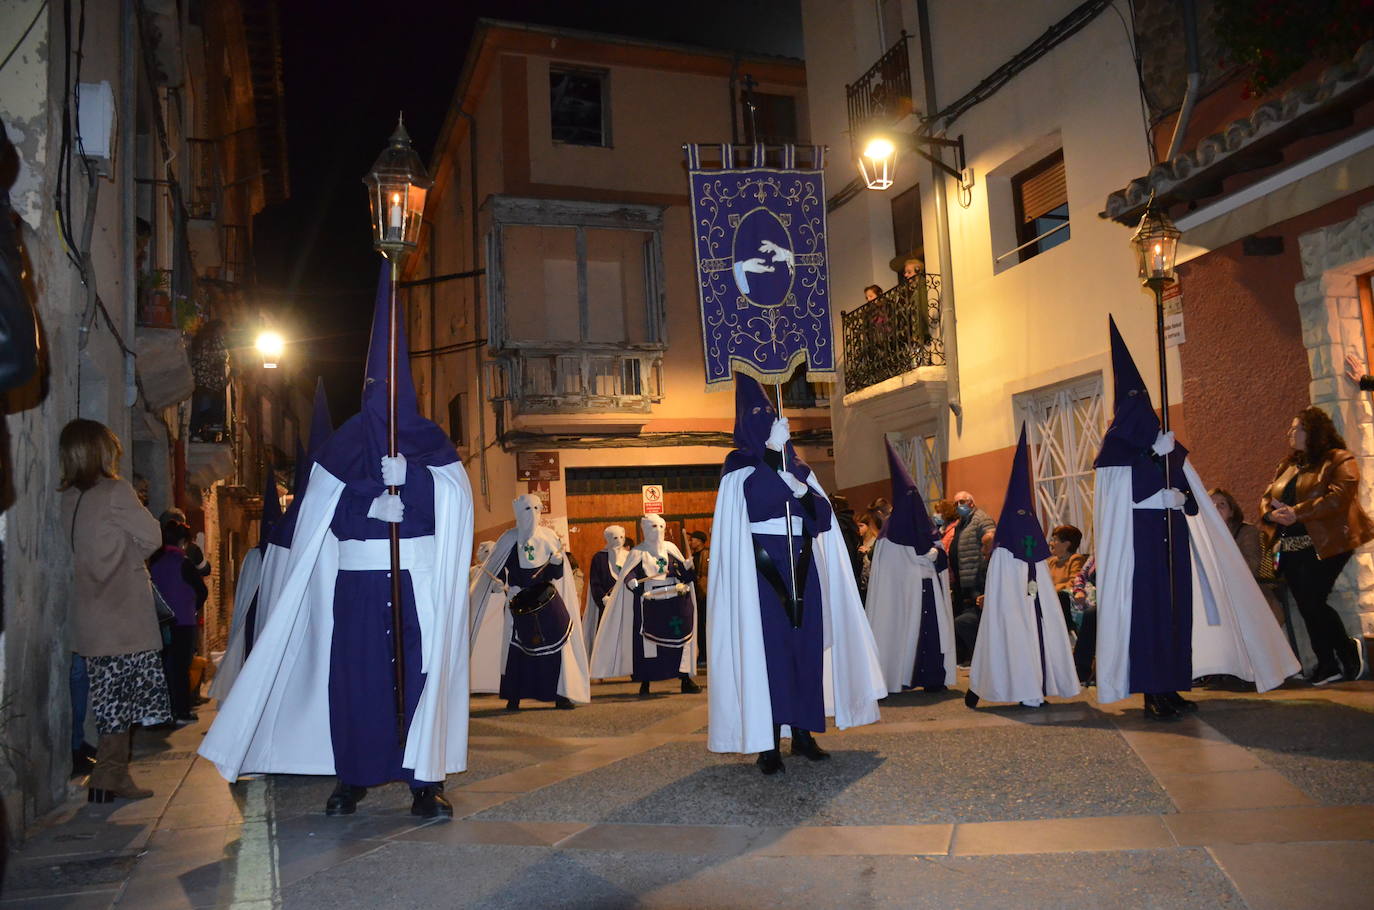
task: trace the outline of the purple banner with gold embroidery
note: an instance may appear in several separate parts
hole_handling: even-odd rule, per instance
[[[835,358],[828,289],[823,149],[810,148],[813,168],[796,167],[796,147],[771,150],[783,166],[766,168],[764,146],[755,146],[750,167],[734,167],[733,149],[727,145],[690,145],[686,147],[691,188],[695,246],[708,389],[730,383],[734,372],[744,372],[769,385],[787,381],[798,365],[804,365],[810,382],[834,382]],[[721,167],[703,167],[702,150],[720,153]]]

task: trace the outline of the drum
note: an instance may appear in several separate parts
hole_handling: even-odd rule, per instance
[[[646,639],[666,647],[682,647],[694,637],[695,611],[692,597],[688,593],[667,597],[641,596],[641,635]]]
[[[534,656],[553,654],[561,650],[571,634],[572,622],[566,606],[552,583],[543,582],[521,590],[510,600],[509,607],[513,622],[511,643],[525,653]]]

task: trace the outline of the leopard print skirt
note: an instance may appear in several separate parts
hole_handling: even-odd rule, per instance
[[[90,702],[99,734],[125,733],[134,723],[149,726],[168,722],[172,719],[167,684],[159,652],[151,650],[112,656],[90,656],[86,658],[90,680]]]

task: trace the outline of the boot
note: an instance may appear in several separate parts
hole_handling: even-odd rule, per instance
[[[72,770],[71,777],[77,777],[88,774],[93,770],[95,763],[96,748],[82,741],[80,748],[72,752]]]
[[[328,799],[325,808],[325,815],[332,816],[351,815],[356,811],[357,803],[363,799],[368,792],[367,788],[347,784],[340,779],[333,792]]]
[[[831,757],[829,753],[820,747],[810,732],[793,726],[792,731],[791,754],[795,756],[802,756],[814,762],[827,760]]]
[[[980,702],[980,697],[970,689],[966,693],[964,700],[967,707],[974,710]]]
[[[574,710],[575,706],[573,702],[568,697],[561,695],[557,695],[554,704],[556,709],[563,710]]]
[[[642,699],[650,697],[650,682],[646,680],[641,682],[638,693],[638,697]]]
[[[516,698],[512,699],[508,699],[506,703],[506,711],[516,712],[520,710],[520,699]]]
[[[1176,692],[1170,692],[1160,696],[1180,714],[1196,713],[1199,709],[1196,702],[1183,697]]]
[[[413,800],[410,814],[425,818],[434,818],[439,816],[452,817],[453,813],[453,806],[443,797],[443,784],[431,784],[421,787],[412,787]]]
[[[780,725],[773,725],[774,733],[774,748],[759,753],[756,764],[764,775],[769,776],[786,771],[781,757],[780,746]]]
[[[101,734],[97,748],[96,765],[88,782],[88,802],[107,803],[118,797],[125,799],[143,799],[153,796],[153,791],[138,787],[133,781],[129,772],[129,764],[131,756],[131,730],[115,734]]]
[[[681,692],[684,694],[697,694],[702,691],[700,686],[687,674],[679,674],[681,682]]]
[[[1181,720],[1182,716],[1179,712],[1167,699],[1165,695],[1147,694],[1144,697],[1144,716],[1149,720],[1168,722]]]

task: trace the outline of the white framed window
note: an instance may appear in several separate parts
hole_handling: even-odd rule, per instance
[[[929,510],[937,500],[944,498],[943,464],[944,460],[944,443],[937,425],[933,423],[904,434],[889,434],[889,438],[905,464]]]
[[[1083,531],[1084,541],[1079,550],[1090,553],[1093,536],[1094,461],[1100,448],[1105,422],[1102,373],[1098,373],[1015,395],[1013,405],[1018,431],[1022,423],[1027,427],[1031,453],[1033,483],[1038,516],[1047,530],[1062,524],[1072,525]]]

